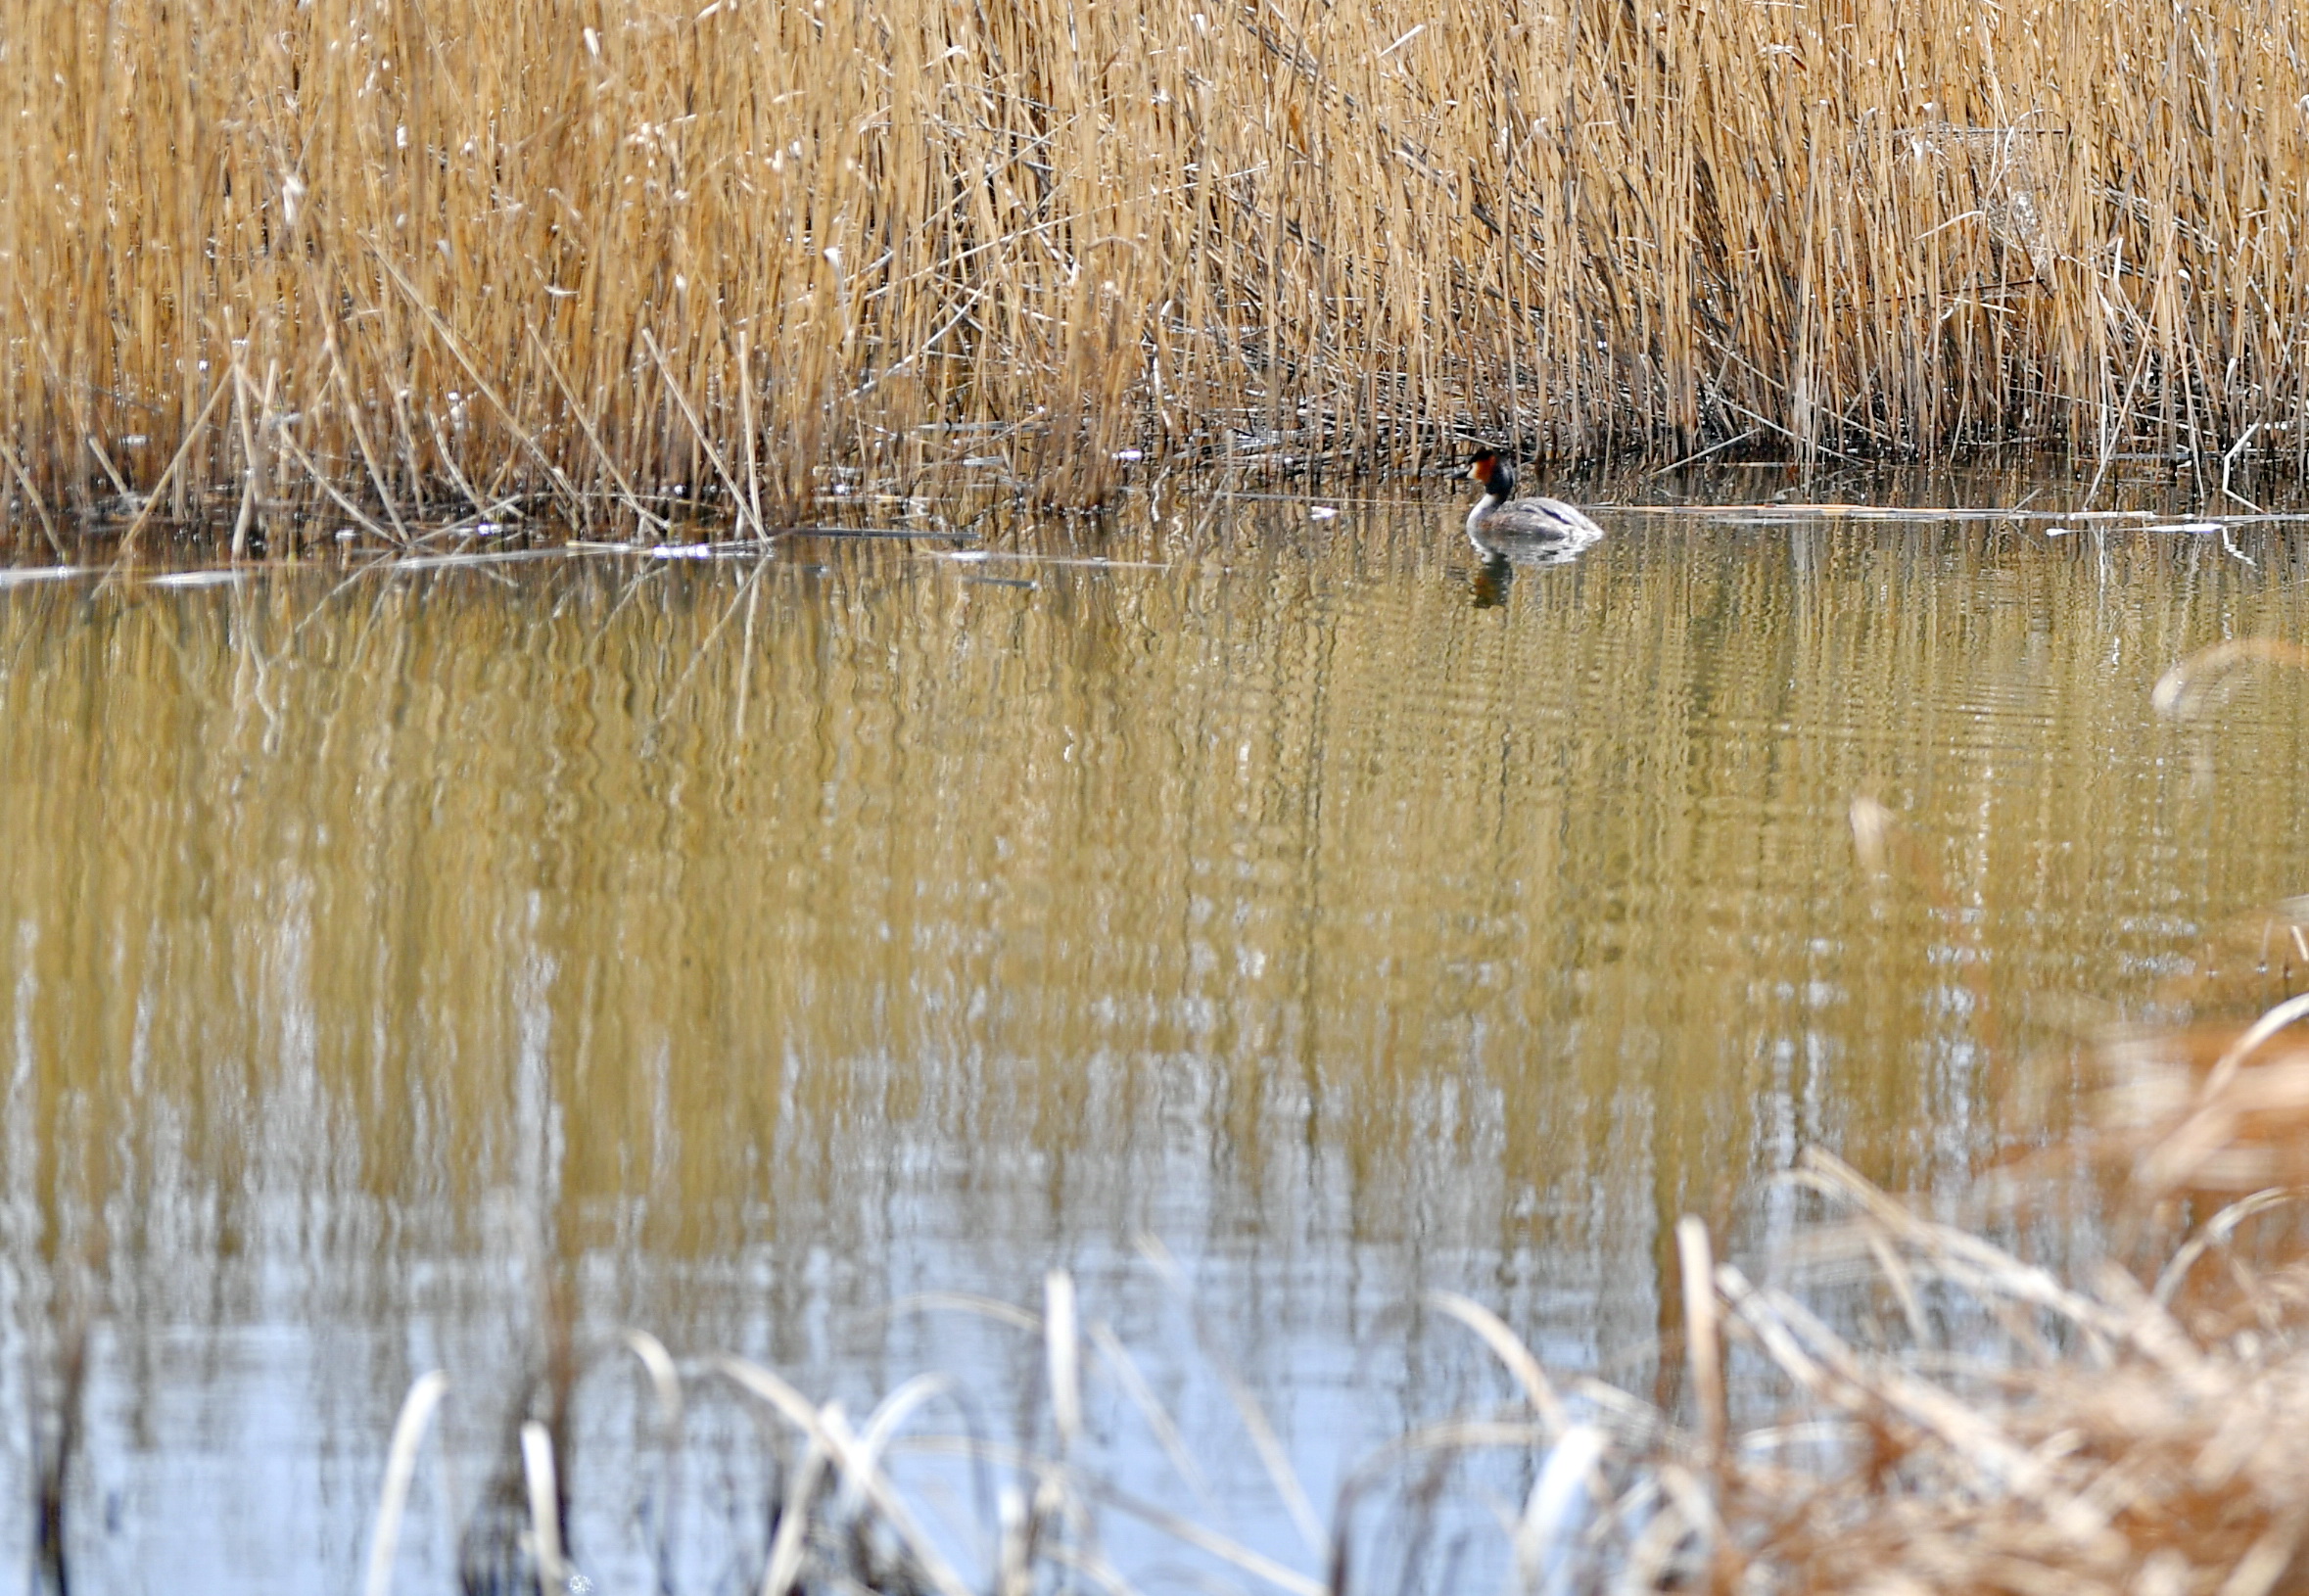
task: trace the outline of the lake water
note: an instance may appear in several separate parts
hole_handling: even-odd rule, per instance
[[[1717,504],[1598,509],[1612,536],[1574,565],[1485,574],[1457,529],[1462,499],[1383,486],[1387,498],[1139,494],[1101,522],[987,525],[982,542],[790,540],[772,559],[664,560],[592,552],[423,570],[339,558],[209,586],[53,580],[0,586],[0,1568],[31,1568],[34,1431],[53,1424],[72,1326],[89,1332],[66,1526],[74,1582],[104,1591],[357,1589],[387,1435],[412,1379],[448,1369],[447,1454],[424,1454],[397,1588],[453,1589],[454,1543],[541,1344],[575,1347],[575,1551],[601,1589],[644,1589],[650,1419],[620,1327],[647,1328],[686,1361],[739,1352],[858,1412],[919,1370],[950,1372],[986,1432],[1013,1438],[1045,1428],[1036,1338],[932,1292],[1037,1307],[1053,1267],[1134,1353],[1208,1479],[1200,1497],[1107,1383],[1098,1412],[1102,1468],[1319,1577],[1227,1394],[1228,1370],[1255,1394],[1323,1514],[1347,1467],[1381,1439],[1508,1389],[1468,1333],[1420,1303],[1447,1288],[1493,1307],[1553,1365],[1651,1389],[1673,1222],[1697,1212],[1741,1249],[1767,1251],[1794,1209],[1771,1176],[1819,1144],[1885,1183],[1960,1206],[1982,1169],[2057,1136],[2077,1099],[2080,1027],[2166,1014],[2210,927],[2309,886],[2309,677],[2252,669],[2195,725],[2159,719],[2149,689],[2173,662],[2225,637],[2309,637],[2309,559],[2278,526],[2214,537],[2081,519],[1889,519],[1767,504],[1774,493],[1879,503],[2074,503],[2077,486],[2000,476],[1812,486],[1754,470],[1701,485]],[[745,1409],[699,1379],[675,1588],[733,1591],[760,1577],[762,1445]],[[1114,1556],[1141,1588],[1186,1588],[1197,1565],[1154,1536],[1122,1534]],[[1900,818],[1881,875],[1855,856],[1856,796]]]

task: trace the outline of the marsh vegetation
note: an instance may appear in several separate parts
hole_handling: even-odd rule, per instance
[[[1201,1579],[1307,1595],[1452,1587],[1467,1567],[1529,1589],[2089,1591],[2252,1596],[2302,1586],[2304,1393],[2299,908],[2202,926],[2299,886],[2302,723],[2271,679],[2301,660],[2304,557],[2282,532],[2204,519],[2242,470],[2309,465],[2307,29],[2281,4],[1326,4],[1324,0],[0,1],[0,537],[60,560],[0,584],[0,880],[15,911],[0,1007],[12,1044],[0,1229],[20,1275],[23,1561],[50,1583],[183,1570],[192,1584],[533,1587],[604,1567],[659,1589],[1126,1592],[1175,1551]],[[1786,458],[1792,473],[1622,514],[1579,567],[1487,587],[1416,485],[1311,507],[1203,488],[1420,470],[1481,436],[1562,461]],[[590,548],[93,581],[76,546],[385,550],[523,530]],[[1892,528],[1818,491],[1819,466],[2050,455]],[[950,532],[966,492],[1003,516],[1117,500],[1128,517],[919,544],[760,540],[825,521]],[[1218,1337],[1134,1307],[1116,1238],[1183,1236]],[[888,1328],[926,1282],[1003,1345]],[[278,1466],[277,1519],[244,1541],[245,1479]],[[1016,1396],[1005,1431],[953,1399],[978,1381]],[[1240,1382],[1191,1358],[1228,1340],[1259,1366]]]
[[[905,492],[959,472],[1071,503],[1099,499],[1127,468],[1226,460],[1313,469],[1407,468],[1472,432],[1562,456],[1715,448],[1904,458],[1988,446],[2183,460],[2207,490],[2231,451],[2303,459],[2309,258],[2301,244],[2309,58],[2293,7],[1930,3],[1442,6],[1284,0],[981,4],[974,0],[725,0],[708,5],[379,0],[114,0],[100,7],[6,0],[0,100],[12,155],[0,176],[0,469],[19,535],[63,537],[71,513],[255,534],[309,516],[393,539],[429,520],[533,512],[578,528],[637,527],[707,500],[727,527],[808,521],[830,487]]]

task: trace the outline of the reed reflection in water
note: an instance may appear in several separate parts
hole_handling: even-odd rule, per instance
[[[1030,1300],[1047,1266],[1069,1263],[1124,1330],[1171,1322],[1128,1248],[1146,1231],[1185,1258],[1228,1351],[1272,1404],[1319,1501],[1359,1445],[1492,1375],[1455,1332],[1399,1312],[1426,1286],[1470,1290],[1568,1366],[1644,1354],[1677,1213],[1757,1239],[1786,1210],[1759,1183],[1817,1141],[1893,1186],[1957,1191],[1983,1162],[2047,1135],[2065,1100],[2004,1092],[2010,1062],[2059,1041],[2078,995],[2143,1013],[2211,921],[2302,887],[2303,681],[2257,679],[2195,730],[2157,723],[2147,688],[2174,659],[2223,636],[2309,632],[2300,559],[2272,538],[2247,568],[2201,540],[1759,517],[1624,517],[1581,562],[1486,585],[1445,505],[1363,509],[1309,530],[1294,505],[1111,530],[1089,565],[1010,555],[1065,541],[1045,531],[973,561],[897,545],[795,544],[770,563],[655,564],[583,556],[437,572],[281,570],[219,588],[33,585],[0,592],[0,835],[10,1345],[37,1368],[70,1303],[94,1322],[89,1470],[118,1527],[94,1556],[125,1571],[204,1547],[221,1589],[351,1578],[385,1432],[407,1380],[437,1360],[512,1392],[541,1274],[573,1281],[583,1326],[648,1325],[683,1349],[740,1348],[827,1387],[872,1391],[959,1357],[999,1387],[1002,1354],[886,1304],[925,1288]],[[1914,844],[1879,882],[1856,863],[1847,818],[1856,793],[1887,805]],[[1217,1423],[1222,1399],[1174,1370],[1170,1389]]]

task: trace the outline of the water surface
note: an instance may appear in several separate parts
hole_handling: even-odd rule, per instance
[[[1648,1383],[1670,1227],[1685,1211],[1763,1247],[1791,1211],[1768,1178],[1818,1143],[1887,1183],[1960,1200],[1984,1167],[2060,1134],[2079,1017],[2165,1015],[2209,928],[2309,883],[2302,680],[2250,671],[2199,725],[2161,722],[2148,689],[2174,661],[2222,638],[2309,633],[2309,565],[2276,530],[2219,539],[2096,523],[1887,520],[1789,510],[1598,511],[1613,536],[1575,565],[1500,576],[1478,567],[1447,499],[1134,497],[1104,522],[998,528],[983,543],[796,541],[767,561],[574,555],[413,572],[348,558],[209,587],[69,581],[0,587],[0,1033],[8,1050],[0,1176],[0,1502],[30,1502],[29,1446],[71,1323],[91,1325],[86,1444],[70,1484],[74,1573],[102,1590],[351,1588],[395,1407],[416,1374],[448,1366],[456,1479],[423,1477],[401,1589],[448,1589],[454,1529],[550,1320],[587,1354],[639,1324],[690,1358],[729,1348],[860,1405],[924,1367],[954,1371],[996,1432],[1034,1432],[1038,1350],[1012,1330],[907,1296],[966,1291],[1032,1305],[1050,1267],[1069,1267],[1199,1439],[1229,1532],[1309,1566],[1212,1373],[1223,1358],[1261,1395],[1320,1505],[1363,1447],[1503,1385],[1462,1331],[1416,1307],[1432,1287],[1475,1294],[1557,1363]],[[599,1364],[580,1383],[580,1561],[638,1583],[631,1455],[648,1430],[630,1370]],[[756,1465],[729,1461],[694,1512],[752,1527]],[[1863,795],[1901,818],[1882,875],[1856,857],[1848,816]],[[736,1588],[745,1556],[699,1533],[683,1588]],[[1159,1495],[1157,1450],[1118,1416],[1104,1443]],[[706,1404],[699,1445],[753,1457],[751,1422]],[[0,1556],[27,1566],[29,1511],[0,1515]],[[1146,1236],[1180,1260],[1182,1298],[1136,1250]],[[1962,484],[1968,502],[2017,502],[2043,484]]]

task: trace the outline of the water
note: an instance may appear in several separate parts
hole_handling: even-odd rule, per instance
[[[2160,721],[2148,691],[2173,662],[2221,638],[2309,632],[2309,563],[2275,530],[2218,539],[2079,523],[1875,520],[1797,509],[1601,513],[1613,537],[1572,566],[1482,571],[1446,499],[1132,499],[1105,525],[1010,527],[964,560],[940,544],[799,542],[767,563],[579,555],[408,572],[346,561],[205,587],[49,582],[0,587],[0,1568],[29,1569],[32,1430],[52,1415],[70,1325],[90,1325],[85,1436],[67,1489],[73,1574],[93,1590],[353,1588],[395,1409],[418,1373],[449,1369],[448,1470],[427,1451],[398,1588],[449,1589],[455,1540],[540,1344],[564,1324],[579,1354],[576,1549],[604,1588],[643,1588],[651,1425],[636,1366],[601,1349],[640,1325],[689,1360],[737,1351],[857,1411],[920,1369],[953,1372],[989,1434],[1047,1434],[1035,1339],[919,1292],[972,1292],[1036,1307],[1047,1269],[1070,1269],[1190,1435],[1212,1497],[1180,1483],[1110,1380],[1097,1388],[1103,1466],[1295,1567],[1316,1569],[1229,1401],[1222,1366],[1258,1395],[1322,1514],[1356,1456],[1410,1425],[1508,1391],[1467,1332],[1419,1305],[1423,1291],[1462,1290],[1502,1314],[1553,1365],[1650,1386],[1670,1227],[1686,1211],[1763,1252],[1795,1211],[1771,1176],[1816,1143],[1885,1182],[1960,1204],[1985,1166],[2056,1137],[2075,1102],[2082,1020],[2165,1016],[2209,929],[2309,883],[2302,677],[2253,670],[2197,725]],[[761,1442],[741,1404],[698,1381],[680,1588],[732,1590],[759,1576]],[[1149,1533],[1117,1531],[1116,1558],[1157,1589],[1194,1562]],[[1855,857],[1856,795],[1900,817],[1881,877]],[[2014,502],[2039,486],[1983,478],[1958,502]],[[1180,1291],[1139,1249],[1146,1237],[1177,1259]]]

